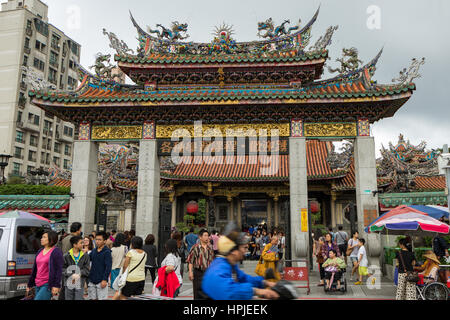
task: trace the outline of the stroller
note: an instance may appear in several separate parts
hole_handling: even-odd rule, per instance
[[[343,294],[345,294],[346,291],[347,293],[347,281],[345,276],[346,270],[345,268],[338,270],[336,267],[332,267],[330,266],[325,269],[326,272],[331,272],[330,283],[329,288],[325,283],[324,288],[324,290],[327,294],[331,292],[339,292]],[[340,282],[340,288],[338,291],[337,286],[337,281],[336,274],[339,270],[340,271],[341,275]]]

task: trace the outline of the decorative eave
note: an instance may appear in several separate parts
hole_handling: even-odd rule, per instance
[[[49,213],[67,213],[69,205],[70,199],[70,195],[0,195],[0,210],[24,210],[32,212]]]
[[[399,193],[382,193],[378,195],[380,206],[386,208],[392,208],[396,207],[400,205],[447,205],[447,197],[444,191],[439,191],[437,192],[421,192]]]

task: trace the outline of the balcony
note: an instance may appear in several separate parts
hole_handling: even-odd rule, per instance
[[[23,128],[25,130],[31,131],[34,132],[40,133],[40,129],[39,124],[36,124],[32,122],[26,122],[28,123],[24,123]]]
[[[24,47],[24,51],[26,54],[30,54],[31,52],[31,48],[27,47]]]
[[[14,158],[23,160],[24,158],[24,156],[20,154],[14,154]]]
[[[34,157],[32,157],[30,158],[29,156],[28,161],[32,162],[36,162],[38,160]]]
[[[29,27],[27,27],[26,30],[26,35],[30,37],[33,35],[33,30]]]
[[[60,45],[56,43],[51,42],[53,43],[51,43],[51,48],[59,53],[60,49]]]
[[[24,128],[24,124],[23,121],[16,121],[16,127],[22,129]]]
[[[24,139],[20,139],[16,138],[15,141],[18,143],[25,144],[25,140]]]
[[[53,135],[53,131],[52,129],[48,129],[44,128],[43,133],[44,135],[52,137]]]
[[[26,104],[27,100],[25,97],[20,97],[18,101],[18,106],[24,108]]]
[[[50,59],[49,64],[57,69],[59,68],[59,65],[57,61],[53,61],[51,60]]]
[[[27,84],[26,83],[22,81],[20,84],[20,89],[26,91],[27,89]]]
[[[29,145],[33,147],[37,147],[38,145],[38,143],[37,142],[33,142],[31,140]]]
[[[61,68],[61,73],[65,73],[66,69],[64,66],[62,67]]]

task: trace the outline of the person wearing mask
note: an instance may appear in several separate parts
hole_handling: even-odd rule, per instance
[[[36,287],[34,300],[51,300],[52,296],[58,295],[60,291],[62,280],[62,272],[64,261],[63,254],[60,248],[56,246],[58,239],[58,234],[53,231],[49,231],[42,234],[41,243],[42,248],[37,252],[31,275],[27,285],[26,291],[28,296],[29,291],[34,287]]]
[[[79,236],[73,236],[70,241],[72,245],[72,249],[64,255],[64,262],[63,269],[65,292],[65,300],[84,300],[83,296],[84,294],[84,289],[90,270],[90,260],[89,255],[83,252],[83,239]]]
[[[152,285],[154,282],[156,277],[157,263],[156,258],[157,260],[157,249],[155,245],[154,246],[155,238],[153,234],[148,234],[145,240],[145,243],[143,249],[147,255],[147,260],[145,264],[145,276],[147,276],[147,271],[149,271],[151,276],[152,281]]]
[[[360,234],[356,231],[352,234],[352,238],[348,241],[348,249],[346,250],[352,250],[350,254],[350,260],[352,264],[352,270],[350,280],[353,281],[353,277],[357,270],[358,259],[359,243],[358,239],[359,235]]]
[[[108,279],[111,272],[112,264],[112,259],[111,250],[106,247],[106,242],[108,238],[105,232],[103,231],[97,233],[95,241],[97,246],[90,254],[90,258],[92,263],[89,277],[88,290],[88,300],[106,300],[108,297]]]
[[[275,299],[280,296],[274,291],[265,287],[272,287],[276,284],[265,280],[260,276],[255,277],[245,274],[239,267],[239,262],[243,260],[248,248],[248,240],[243,233],[241,233],[235,224],[231,223],[226,228],[224,234],[220,238],[218,244],[219,255],[214,260],[204,274],[201,288],[204,295],[214,300],[250,300],[255,296],[270,299]]]
[[[122,267],[123,267],[128,249],[125,243],[125,236],[122,232],[116,235],[114,243],[112,244],[111,253],[112,259],[111,274],[110,281],[111,289],[114,289],[113,286],[115,280],[119,274]],[[117,300],[119,298],[120,292],[116,291],[114,295],[113,300]]]
[[[166,256],[161,263],[160,269],[158,269],[158,273],[154,282],[153,289],[153,295],[165,295],[174,298],[178,296],[182,285],[183,281],[180,271],[181,263],[181,257],[179,256],[178,245],[177,241],[174,239],[170,239],[165,243]],[[171,281],[164,281],[170,277]],[[173,282],[175,277],[176,283]],[[170,293],[167,295],[168,291]]]
[[[186,261],[188,263],[189,271],[189,278],[193,283],[193,287],[194,301],[200,298],[199,292],[201,289],[201,285],[203,274],[213,261],[215,255],[212,247],[209,242],[209,234],[207,230],[201,229],[199,235],[200,243],[196,244],[192,247],[189,255]]]
[[[398,270],[398,282],[396,294],[396,300],[417,300],[416,291],[416,284],[411,282],[406,281],[407,272],[413,272],[416,263],[416,259],[414,254],[408,250],[407,245],[407,240],[403,238],[399,240],[400,251],[396,253],[397,264]]]
[[[195,234],[194,233],[194,228],[190,228],[189,232],[186,236],[185,238],[186,242],[187,248],[188,253],[190,253],[191,248],[196,244],[198,240],[198,236]]]
[[[143,249],[143,239],[138,236],[134,236],[131,240],[130,250],[127,254],[123,267],[123,272],[128,269],[129,269],[126,280],[126,284],[121,290],[120,300],[125,300],[129,297],[136,295],[140,295],[143,293],[145,285],[145,264],[147,255]]]

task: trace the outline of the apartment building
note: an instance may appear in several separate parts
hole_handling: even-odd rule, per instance
[[[54,162],[59,168],[67,169],[71,166],[73,149],[74,133],[74,126],[57,118],[52,115],[29,103],[28,91],[32,88],[24,82],[25,73],[21,66],[28,66],[40,74],[42,78],[55,85],[58,90],[68,90],[76,88],[78,84],[78,76],[75,66],[80,60],[80,45],[48,22],[48,6],[40,0],[10,0],[1,4],[0,19],[0,153],[5,153],[13,155],[5,172],[6,178],[13,175],[25,177],[29,171],[41,167],[48,169]]]

